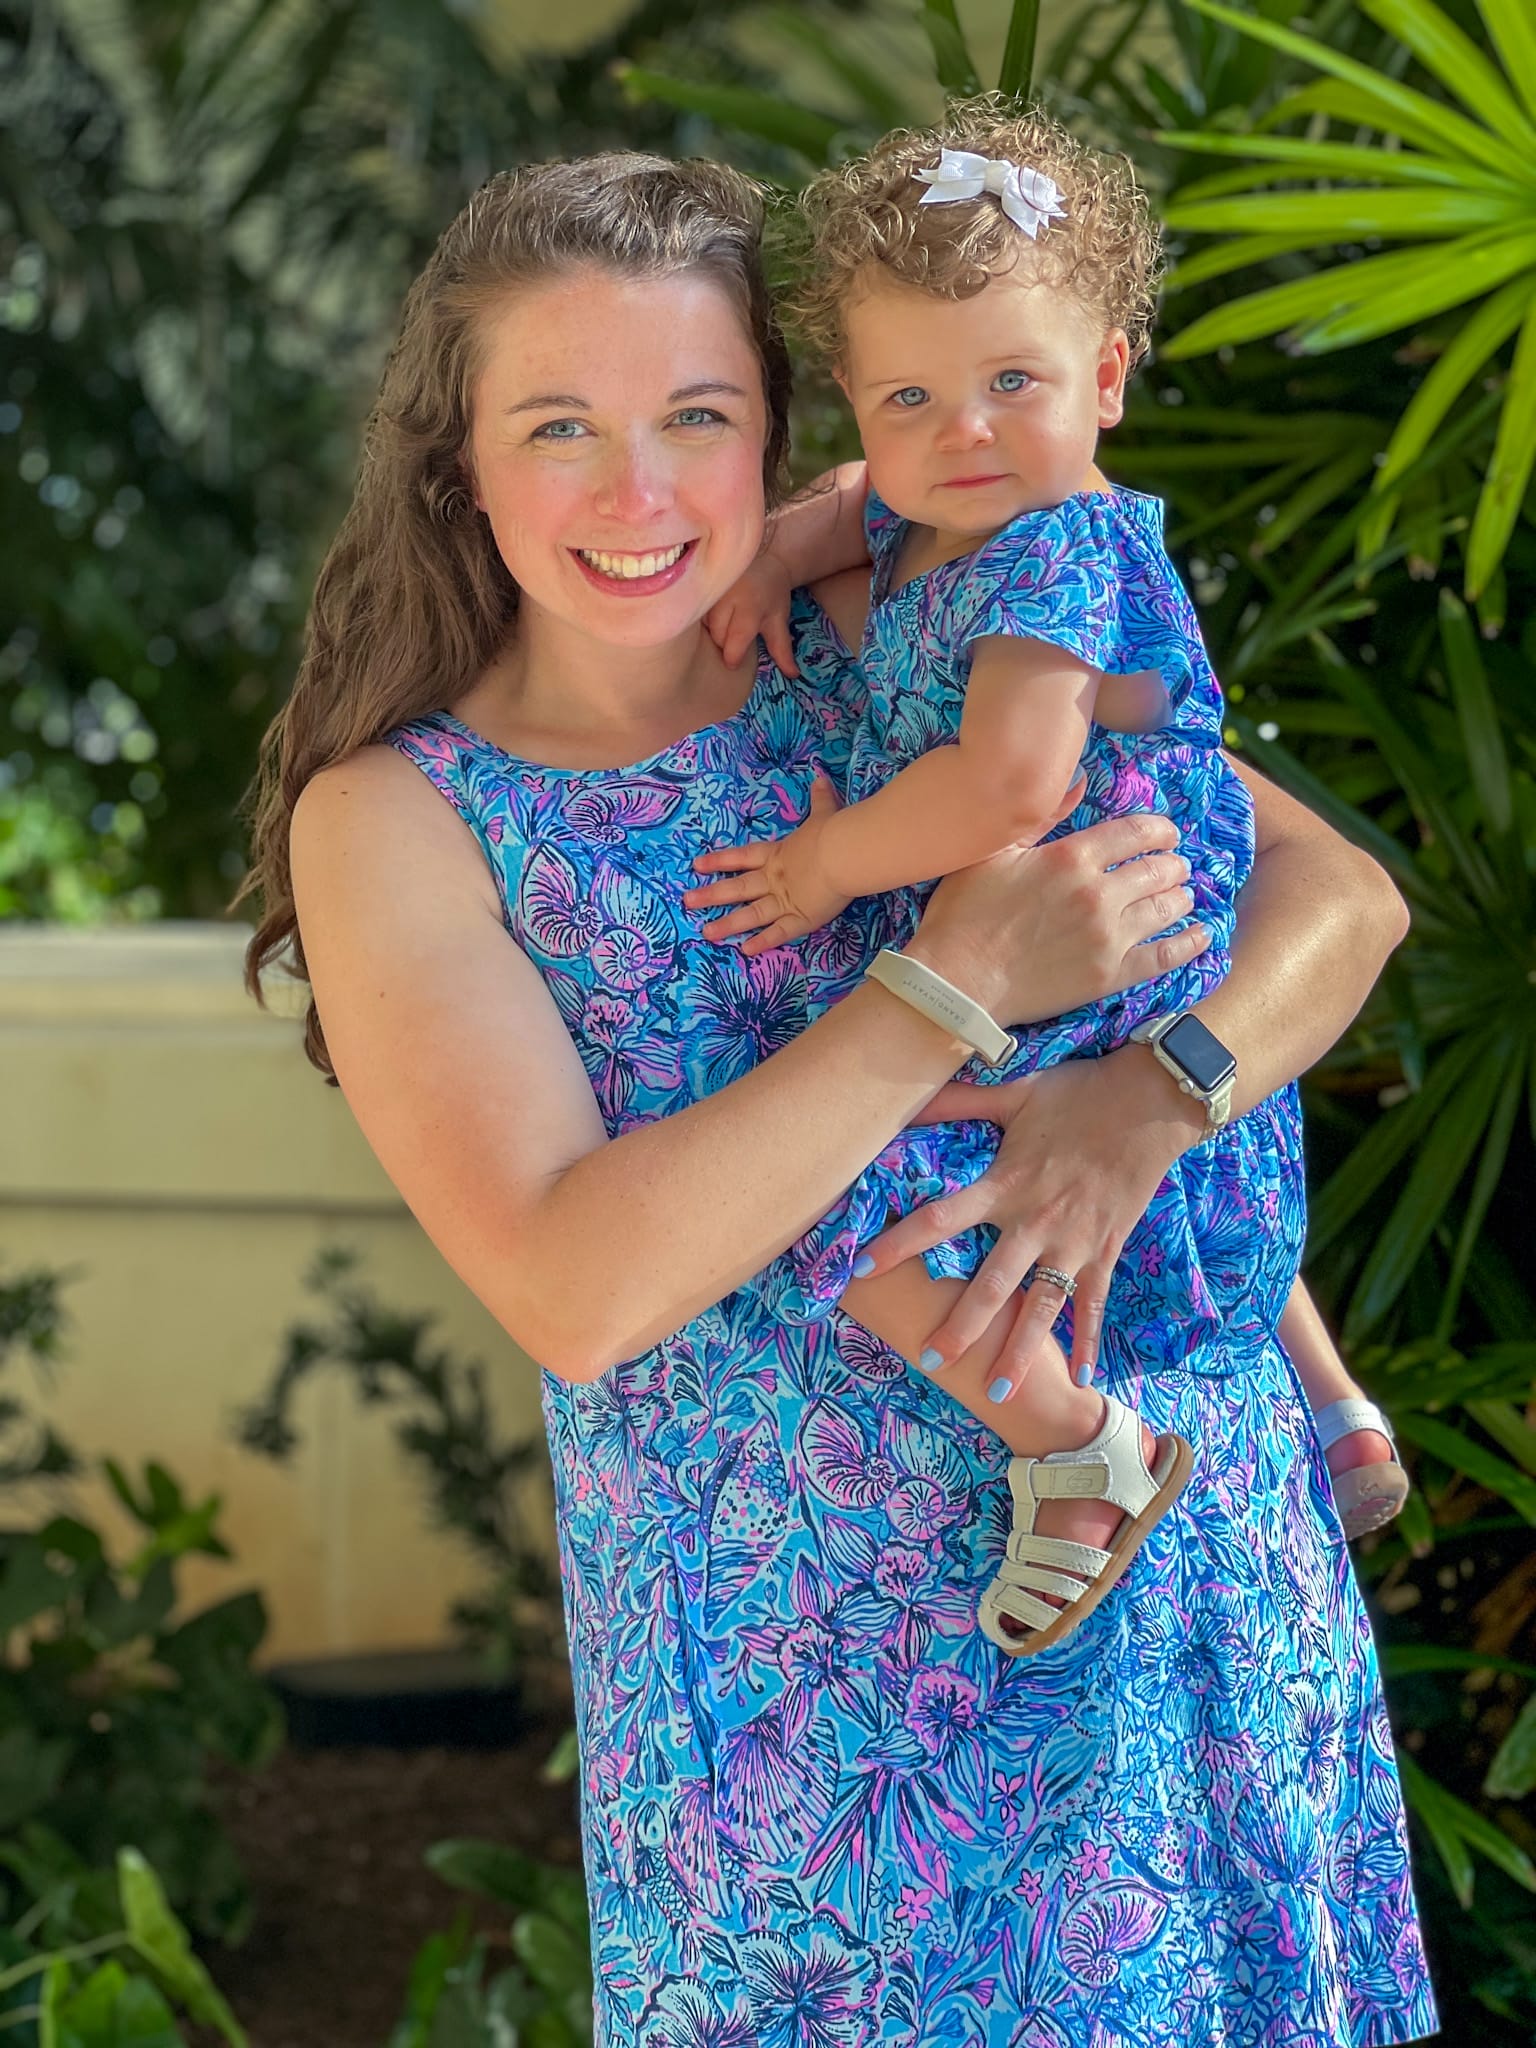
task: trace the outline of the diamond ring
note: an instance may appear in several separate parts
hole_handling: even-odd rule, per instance
[[[1045,1263],[1037,1263],[1034,1269],[1034,1278],[1052,1283],[1060,1288],[1069,1300],[1074,1296],[1077,1283],[1075,1277],[1066,1273],[1059,1268]]]

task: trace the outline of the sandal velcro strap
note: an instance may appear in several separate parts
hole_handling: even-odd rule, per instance
[[[1325,1451],[1345,1436],[1361,1430],[1377,1431],[1395,1446],[1396,1438],[1389,1420],[1376,1403],[1364,1398],[1346,1398],[1326,1405],[1315,1413],[1314,1423],[1321,1446]]]
[[[997,1626],[1004,1619],[1025,1625],[1037,1631],[1043,1631],[1056,1623],[1060,1611],[1035,1595],[1010,1583],[995,1581],[984,1594],[978,1617],[983,1632],[1001,1647],[1012,1648],[1013,1640]]]
[[[1022,1563],[1005,1563],[999,1570],[998,1578],[1007,1585],[1026,1587],[1036,1591],[1052,1594],[1064,1601],[1071,1602],[1088,1590],[1088,1582],[1026,1560]],[[1109,1561],[1105,1552],[1103,1562]]]
[[[1107,1561],[1107,1553],[1101,1549],[1071,1540],[1016,1530],[1008,1539],[1005,1555],[1010,1563],[1034,1562],[1065,1567],[1089,1578],[1096,1577]]]
[[[1053,1464],[1039,1459],[1030,1477],[1037,1499],[1084,1498],[1102,1498],[1104,1493],[1106,1463],[1097,1460],[1092,1464]]]

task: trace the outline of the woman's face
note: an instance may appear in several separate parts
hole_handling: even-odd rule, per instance
[[[694,626],[751,562],[761,545],[765,514],[763,458],[767,422],[759,357],[723,288],[701,275],[631,278],[592,268],[570,272],[513,295],[487,318],[485,359],[473,393],[472,455],[475,495],[525,603],[604,641],[635,647],[659,646]]]

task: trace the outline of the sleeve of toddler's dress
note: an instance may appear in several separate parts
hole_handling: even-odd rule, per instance
[[[1078,496],[1059,506],[1024,514],[977,551],[970,568],[953,595],[950,623],[952,643],[963,648],[990,637],[1038,640],[1058,646],[1095,669],[1114,672],[1120,668],[1120,570],[1107,497]]]

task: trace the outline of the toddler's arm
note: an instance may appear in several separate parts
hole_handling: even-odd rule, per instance
[[[790,594],[796,588],[869,562],[869,552],[864,530],[864,510],[868,492],[867,467],[862,461],[841,465],[817,478],[770,517],[765,545],[758,557],[706,616],[705,624],[728,666],[737,666],[760,635],[777,665],[790,675],[798,674],[788,623]]]
[[[874,795],[827,818],[820,827],[817,853],[828,885],[849,899],[933,879],[989,857],[1010,845],[1034,843],[1056,822],[1088,737],[1101,676],[1081,660],[1048,642],[993,637],[977,641],[957,743],[936,748],[906,767]]]
[[[742,951],[757,954],[823,926],[855,898],[929,880],[969,866],[1013,845],[1034,843],[1062,817],[1088,733],[1101,676],[1080,659],[1047,642],[990,636],[977,642],[958,740],[918,758],[869,799],[839,810],[829,790],[819,784],[808,819],[783,839],[705,853],[693,864],[700,875],[727,877],[687,891],[685,902],[703,912],[728,909],[704,929],[717,942],[747,935]]]

